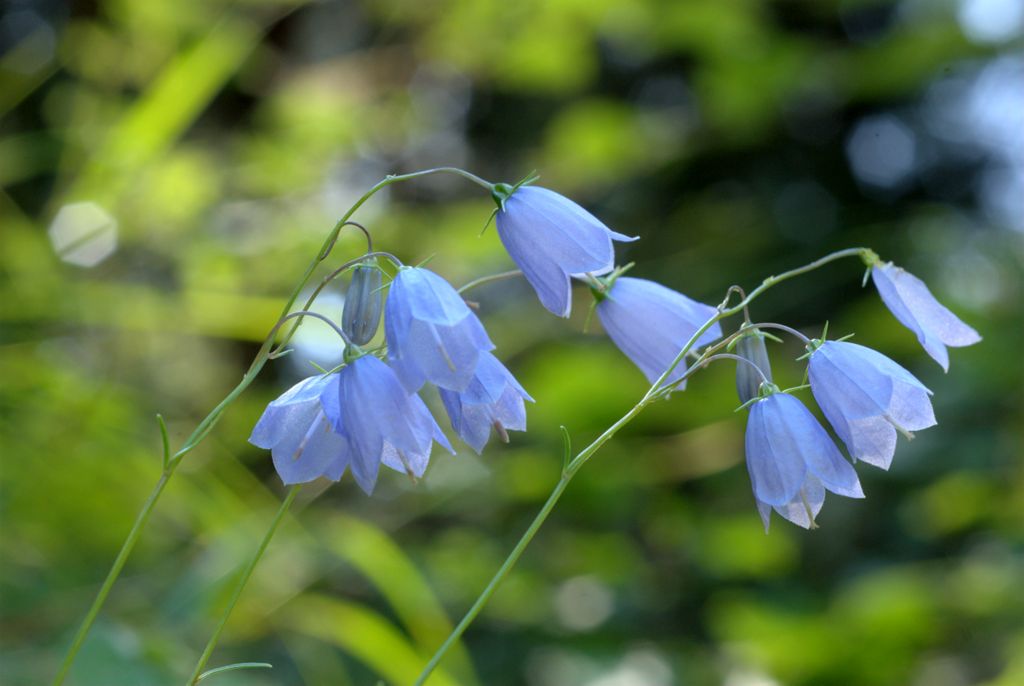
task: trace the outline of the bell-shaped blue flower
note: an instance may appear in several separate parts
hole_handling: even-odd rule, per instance
[[[599,220],[574,202],[553,191],[535,186],[523,186],[516,189],[504,201],[496,216],[498,234],[507,251],[536,292],[543,306],[558,316],[568,317],[571,310],[571,276],[590,273],[596,275],[607,273],[614,266],[614,251],[612,241],[632,241],[637,239],[610,230]]]
[[[409,392],[417,392],[427,380],[442,388],[459,391],[465,389],[472,379],[481,353],[495,349],[482,324],[454,288],[438,275],[424,268],[402,267],[391,284],[385,307],[385,330],[389,362]]]
[[[811,522],[824,497],[816,492],[815,478],[824,489],[843,496],[860,498],[864,495],[854,468],[842,455],[824,428],[798,399],[789,394],[774,392],[754,402],[750,409],[745,439],[747,465],[755,498],[761,506],[770,506],[792,522],[806,499],[805,513]]]
[[[682,294],[649,280],[619,276],[613,282],[609,290],[599,295],[600,300],[596,309],[602,325],[615,344],[642,372],[652,384],[663,374],[695,332],[717,312],[715,308],[695,301]],[[706,345],[721,337],[721,328],[717,322],[698,339],[696,345]],[[686,366],[682,361],[668,378],[667,382],[678,380],[685,372]]]
[[[936,300],[924,282],[908,272],[890,263],[876,263],[872,268],[872,278],[883,301],[897,319],[915,334],[927,353],[947,371],[949,362],[946,346],[959,347],[968,346],[980,341],[981,337],[974,329],[963,322],[948,309]]]
[[[453,428],[465,442],[479,454],[489,439],[493,428],[504,441],[508,442],[507,430],[526,431],[525,400],[533,401],[507,368],[491,353],[482,353],[475,376],[466,389],[460,392],[440,389],[440,396],[450,418]]]
[[[783,506],[773,506],[755,499],[758,511],[763,523],[766,534],[770,527],[770,518],[772,509],[781,516],[791,522],[806,529],[816,528],[815,519],[823,506],[825,498],[825,489],[820,480],[809,473],[805,478],[804,484],[794,498]]]
[[[372,355],[365,355],[354,360],[331,377],[320,398],[325,414],[336,432],[348,437],[351,448],[351,468],[356,481],[366,493],[372,492],[381,463],[416,477],[422,476],[426,468],[434,440],[449,451],[454,452],[440,428],[419,396],[406,390],[390,367]]]
[[[815,399],[837,434],[845,444],[852,458],[886,469],[890,466],[895,450],[898,431],[910,437],[910,432],[936,425],[928,389],[908,371],[887,357],[867,347],[843,341],[826,341],[810,354],[809,379]]]
[[[249,442],[261,448],[271,450],[274,466],[284,484],[304,483],[322,476],[335,481],[340,479],[349,463],[351,454],[347,438],[335,431],[326,417],[321,405],[320,396],[331,380],[327,375],[305,378],[269,404],[252,431]]]

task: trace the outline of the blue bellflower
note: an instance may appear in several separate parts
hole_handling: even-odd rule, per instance
[[[526,431],[525,400],[534,401],[499,360],[490,353],[482,353],[475,376],[466,389],[460,392],[440,389],[440,395],[451,421],[452,427],[459,435],[479,455],[489,439],[493,428],[504,441],[508,442],[507,430]]]
[[[614,266],[614,252],[612,241],[632,241],[637,239],[610,230],[598,219],[574,202],[555,192],[536,186],[522,186],[514,191],[504,202],[496,217],[498,234],[507,251],[536,292],[543,306],[558,316],[568,317],[571,310],[571,277],[590,273],[596,275],[607,273]]]
[[[769,507],[790,521],[809,528],[824,500],[824,489],[846,497],[860,498],[864,496],[857,475],[850,463],[846,461],[828,434],[806,407],[792,395],[776,392],[754,402],[750,409],[745,437],[746,459],[755,498],[767,530]]]
[[[936,425],[928,389],[908,371],[887,357],[867,347],[843,341],[827,341],[810,354],[809,377],[812,391],[819,406],[855,461],[860,460],[887,470],[895,452],[898,431],[910,437],[912,431]]]
[[[981,337],[975,330],[963,322],[948,309],[936,300],[926,285],[920,279],[891,263],[875,264],[872,268],[872,278],[884,303],[898,320],[915,334],[927,353],[947,371],[949,362],[946,346],[959,347],[968,346],[980,341]]]
[[[252,431],[249,442],[261,448],[271,450],[274,466],[282,481],[287,485],[311,481],[321,476],[336,481],[341,478],[350,460],[350,450],[346,437],[335,432],[321,407],[320,395],[331,380],[329,376],[315,376],[304,379],[269,404]]]
[[[417,392],[427,380],[442,388],[458,391],[464,390],[473,378],[481,353],[495,349],[482,324],[463,299],[447,281],[427,269],[403,267],[398,272],[391,284],[385,307],[385,331],[390,364],[409,392]]]
[[[380,463],[416,477],[422,476],[426,468],[434,441],[454,453],[448,441],[420,397],[414,393],[409,393],[389,366],[372,355],[365,355],[356,359],[333,376],[321,394],[321,401],[325,414],[336,432],[347,437],[351,447],[351,469],[358,484],[368,494],[373,491]]]
[[[649,280],[626,277],[618,277],[596,307],[603,327],[616,345],[642,372],[652,384],[665,372],[684,346],[702,325],[716,313],[716,309],[693,300],[682,294]],[[717,322],[696,341],[697,346],[709,344],[723,335]],[[686,371],[685,363],[680,362],[666,381],[677,381]]]

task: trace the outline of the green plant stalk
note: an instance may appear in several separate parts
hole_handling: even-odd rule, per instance
[[[210,658],[236,604],[256,567],[266,550],[284,516],[301,488],[301,484],[296,484],[290,488],[255,553],[236,584],[231,596],[219,621],[196,664],[192,673],[185,686],[194,686],[197,682]]]
[[[360,197],[334,226],[297,284],[283,308],[281,317],[266,339],[241,381],[200,423],[178,451],[169,460],[165,450],[165,465],[160,477],[141,508],[104,581],[79,627],[51,685],[61,686],[121,571],[126,563],[167,483],[185,455],[201,443],[214,427],[225,409],[241,395],[258,375],[270,357],[273,341],[281,325],[319,264],[327,258],[343,226],[361,206],[380,190],[392,184],[438,173],[451,173],[461,176],[490,190],[492,184],[466,171],[451,167],[441,167],[400,175],[390,175],[381,180]],[[300,322],[300,317],[284,337],[283,346],[293,336]]]
[[[832,253],[801,267],[767,278],[736,305],[727,308],[728,300],[734,290],[730,289],[724,301],[719,305],[717,313],[707,320],[691,337],[670,365],[633,407],[572,459],[565,467],[560,478],[542,507],[501,566],[461,620],[431,658],[413,686],[423,686],[450,648],[456,643],[482,610],[498,587],[513,568],[528,545],[545,522],[574,476],[603,445],[661,395],[666,388],[665,382],[705,332],[718,322],[744,311],[750,303],[774,285],[814,270],[839,259],[856,256],[865,259],[872,252],[864,248],[851,248]],[[674,385],[686,379],[709,362],[709,351],[705,351]]]

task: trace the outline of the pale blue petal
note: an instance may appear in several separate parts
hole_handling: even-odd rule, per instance
[[[439,276],[423,268],[402,268],[392,283],[386,306],[385,329],[389,360],[408,392],[416,392],[427,380],[443,387],[463,389],[472,377],[480,351],[495,348],[482,325],[455,290]]]
[[[849,437],[845,437],[837,430],[844,442],[851,456],[855,461],[860,460],[877,467],[888,470],[891,464],[897,444],[897,432],[892,423],[882,416],[848,420],[846,431]]]
[[[522,271],[524,276],[536,292],[543,306],[557,316],[568,317],[571,310],[571,281],[568,272],[564,271],[555,260],[545,253],[545,243],[537,243],[531,231],[521,229],[518,224],[514,224],[500,211],[497,218],[498,233],[509,255]]]
[[[774,507],[775,511],[781,516],[791,522],[806,529],[810,529],[814,525],[814,520],[822,508],[825,498],[825,489],[820,481],[815,476],[808,474],[804,484],[795,498],[784,505]]]
[[[890,466],[896,445],[896,433],[894,426],[906,431],[922,429],[935,424],[928,389],[909,372],[885,356],[863,346],[846,342],[830,341],[825,343],[810,357],[809,374],[813,394],[826,417],[846,445],[852,457],[886,469]]]
[[[452,286],[440,276],[425,268],[404,267],[399,270],[392,283],[391,288],[398,293],[398,297],[408,302],[408,310],[412,318],[444,326],[454,326],[473,313],[464,300]]]
[[[774,408],[778,397],[790,397],[776,394],[755,403],[750,409],[745,439],[747,465],[756,499],[769,505],[783,506],[794,498],[805,481],[807,470],[799,448],[785,425],[786,418]]]
[[[919,341],[931,357],[948,371],[948,353],[945,346],[962,347],[979,342],[982,338],[975,330],[963,322],[934,298],[927,286],[918,278],[891,263],[875,265],[872,270],[873,280],[883,301],[898,320],[917,335]]]
[[[330,378],[322,375],[306,377],[269,404],[253,429],[248,441],[260,448],[269,449],[284,439],[286,435],[305,431],[316,410],[315,401],[330,382]]]
[[[603,326],[613,341],[652,383],[665,371],[696,331],[716,314],[716,309],[693,300],[684,295],[649,280],[621,276],[614,283],[606,298],[597,305],[597,312]],[[697,340],[696,347],[706,345],[721,337],[721,328],[717,322]],[[677,381],[686,371],[686,365],[682,361],[673,371],[667,381]]]
[[[869,391],[879,404],[881,411],[903,429],[910,431],[925,429],[936,424],[930,399],[931,391],[906,369],[884,355],[867,347],[845,342],[829,342],[821,347],[839,367],[844,368],[847,375],[859,379],[862,386]]]
[[[532,400],[510,372],[491,353],[483,353],[475,377],[463,392],[439,389],[441,398],[456,433],[479,454],[489,439],[493,428],[497,422],[506,430],[526,430],[525,400]]]
[[[834,342],[827,342],[811,355],[808,367],[808,377],[815,397],[821,405],[822,396],[846,419],[872,417],[884,413],[892,393],[892,380],[888,376],[874,372],[871,368],[866,368],[834,346]]]
[[[339,372],[339,401],[344,424],[352,446],[351,470],[359,486],[368,493],[372,492],[384,450],[385,442],[409,455],[420,453],[423,443],[419,407],[415,404],[390,367],[371,355],[366,355],[355,360]],[[329,403],[325,398],[325,412]]]
[[[249,440],[255,445],[271,450],[275,469],[285,484],[303,483],[324,476],[336,480],[341,477],[349,461],[349,447],[343,432],[336,433],[322,411],[319,396],[333,381],[329,376],[317,376],[304,379],[270,404],[255,427]]]
[[[840,495],[859,498],[864,495],[855,471],[849,462],[845,460],[831,438],[806,407],[795,397],[782,393],[776,393],[757,403],[755,407],[765,405],[765,422],[776,430],[768,433],[768,439],[775,454],[795,450],[811,473],[820,479],[825,488]],[[761,498],[774,505],[785,504]]]
[[[400,353],[396,358],[401,366],[411,363],[429,381],[440,387],[456,390],[463,390],[472,379],[481,353],[494,348],[478,320],[474,318],[456,326],[442,326],[415,319],[409,327],[407,338],[401,343]],[[410,393],[419,389],[406,385]]]
[[[347,439],[334,431],[318,406],[314,405],[313,410],[315,417],[307,426],[307,430],[302,436],[291,436],[272,448],[272,456],[275,469],[285,485],[308,482],[322,476],[335,481],[340,479],[349,463],[350,453]]]

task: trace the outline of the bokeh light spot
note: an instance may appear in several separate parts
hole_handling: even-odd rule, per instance
[[[53,248],[61,260],[82,267],[94,267],[113,253],[117,246],[117,220],[95,202],[80,202],[66,205],[59,211],[50,226],[48,233]]]
[[[1024,4],[1019,0],[961,0],[957,15],[958,22],[967,38],[976,43],[1000,43],[1008,41],[1020,35],[1024,30]]]
[[[880,115],[867,118],[858,123],[847,142],[846,151],[853,172],[862,183],[881,188],[891,189],[903,184],[914,171],[917,145],[913,131],[897,118],[891,115]]]
[[[555,594],[554,606],[558,619],[562,625],[569,629],[580,631],[592,630],[605,622],[612,612],[614,603],[612,592],[605,584],[590,576],[580,576],[571,578],[560,585]]]

